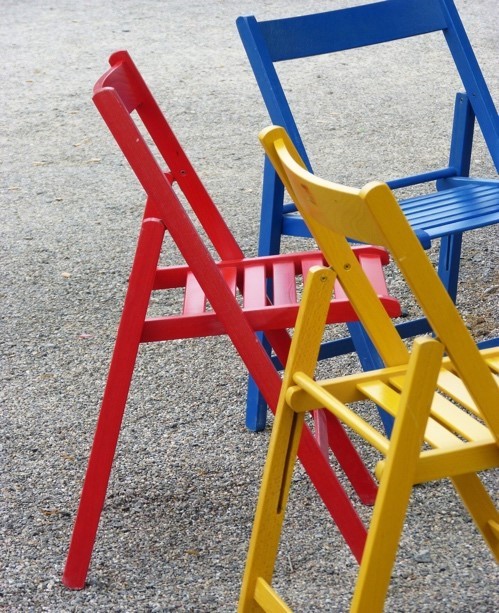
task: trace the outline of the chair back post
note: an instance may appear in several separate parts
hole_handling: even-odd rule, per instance
[[[307,224],[310,231],[329,264],[334,270],[361,322],[367,329],[369,336],[385,365],[394,366],[406,363],[408,359],[408,352],[381,303],[372,286],[365,275],[346,238],[337,232],[331,232],[324,227],[322,220],[315,215],[318,210],[316,206],[317,200],[311,193],[306,178],[315,176],[308,172],[290,138],[282,127],[272,127],[261,132],[259,137],[268,157]],[[356,200],[360,202],[358,190],[349,189],[348,200],[348,210]],[[365,242],[382,245],[381,236],[377,236],[377,240],[370,240]]]
[[[167,167],[165,172],[171,174],[202,226],[215,249],[222,259],[237,259],[244,255],[216,206],[195,171],[140,73],[129,55],[126,51],[118,51],[110,57],[111,68],[99,79],[94,88],[93,100],[146,192],[159,207],[164,200],[169,201],[173,195],[171,185],[130,115],[133,111],[137,112],[148,134],[156,146]],[[172,211],[163,208],[160,215],[165,222],[172,215]],[[129,138],[132,133],[136,140]]]
[[[453,0],[440,0],[445,17],[447,26],[443,31],[446,41],[462,81],[468,94],[471,105],[489,150],[497,171],[499,172],[499,116],[485,81],[476,57]]]

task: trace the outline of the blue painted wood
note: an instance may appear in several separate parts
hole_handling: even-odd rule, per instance
[[[433,239],[441,239],[439,273],[451,296],[456,297],[463,232],[498,223],[499,219],[499,181],[468,179],[476,117],[494,164],[499,172],[499,117],[453,0],[386,0],[360,6],[301,16],[259,22],[254,16],[241,17],[236,21],[240,35],[272,122],[285,128],[311,172],[313,170],[274,64],[281,61],[337,52],[438,31],[442,31],[466,91],[457,95],[456,100],[448,167],[386,181],[393,189],[435,181],[437,192],[402,201],[401,206],[424,247],[429,248]],[[293,204],[284,203],[284,190],[272,167],[265,162],[259,247],[259,255],[278,253],[281,235],[311,237],[309,232]],[[357,344],[364,369],[375,368],[378,362],[354,327],[354,338],[323,352],[328,355]],[[399,325],[399,333],[404,338],[429,330],[426,322],[415,320]],[[253,410],[248,403],[248,413]]]
[[[432,0],[383,0],[385,1],[344,9],[283,19],[271,20],[260,23],[260,30],[265,42],[271,61],[275,62],[313,56],[391,41],[432,32],[445,28],[446,22],[439,3]]]

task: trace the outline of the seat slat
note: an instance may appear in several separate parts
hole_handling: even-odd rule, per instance
[[[304,257],[301,260],[301,266],[303,282],[305,281],[310,269],[315,266],[320,266],[325,265],[323,256],[318,252],[310,256]]]
[[[460,436],[469,441],[477,440],[481,440],[487,437],[489,431],[483,424],[473,417],[465,412],[446,398],[439,394],[435,394],[431,413],[433,418]],[[402,389],[404,382],[404,376],[398,376],[390,379],[391,383],[399,389]]]
[[[357,385],[367,397],[395,417],[400,399],[400,394],[385,383],[380,381],[375,381]],[[425,432],[424,438],[432,447],[441,448],[458,445],[463,442],[442,425],[433,419],[429,419]]]
[[[232,294],[236,295],[237,279],[237,266],[231,266],[229,267],[224,267],[220,269],[223,277],[227,285],[231,289]]]
[[[361,253],[358,255],[362,268],[368,277],[378,296],[388,296],[388,291],[382,265],[378,257],[368,253]]]
[[[204,312],[206,308],[206,296],[193,273],[189,272],[187,276],[184,295],[183,313],[186,315],[199,314]]]
[[[414,229],[424,230],[429,237],[436,237],[456,231],[474,229],[490,224],[499,222],[499,183],[495,185],[483,184],[454,188],[424,196],[408,199],[399,203],[401,207]]]
[[[250,266],[246,266],[244,269],[244,281],[243,304],[245,309],[259,308],[263,307],[267,304],[266,281],[265,266],[255,263]]]
[[[296,289],[296,281],[295,266],[293,262],[275,262],[273,266],[273,303],[278,306],[296,303],[297,298]]]
[[[474,414],[480,417],[480,414],[474,401],[463,382],[456,374],[446,369],[441,370],[438,380],[438,385],[441,391],[460,404]]]

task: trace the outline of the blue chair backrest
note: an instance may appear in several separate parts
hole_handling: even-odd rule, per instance
[[[379,2],[337,10],[295,17],[258,22],[253,16],[237,18],[238,29],[273,124],[284,126],[294,143],[310,170],[310,163],[273,63],[335,52],[441,31],[444,35],[475,115],[496,168],[499,173],[499,117],[457,10],[452,0],[384,0]]]

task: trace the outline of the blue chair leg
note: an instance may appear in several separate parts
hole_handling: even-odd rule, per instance
[[[438,273],[451,298],[455,302],[457,294],[459,272],[462,242],[462,233],[456,233],[442,238],[441,240],[438,269]]]
[[[246,426],[249,430],[257,432],[265,429],[267,412],[267,404],[252,377],[248,375],[247,401],[246,412]],[[257,334],[260,341],[268,352],[271,353],[270,345],[266,340],[262,332]]]

